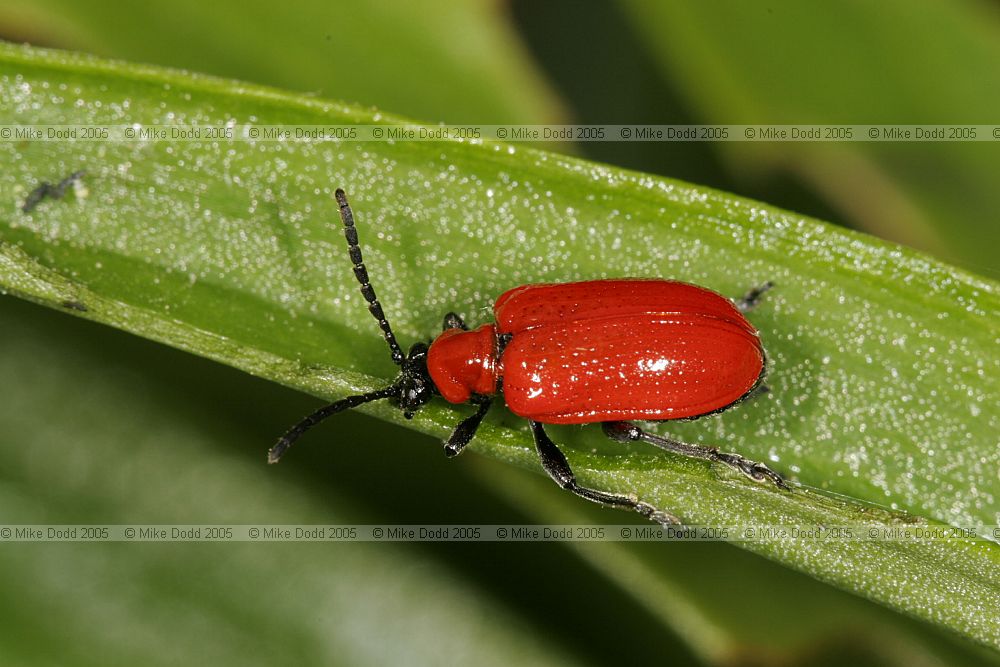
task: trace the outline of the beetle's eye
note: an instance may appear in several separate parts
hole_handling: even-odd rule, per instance
[[[403,413],[404,418],[408,420],[412,419],[414,415],[414,413],[408,411]]]

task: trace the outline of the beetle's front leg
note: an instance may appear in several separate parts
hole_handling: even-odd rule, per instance
[[[781,489],[791,490],[783,478],[764,464],[747,459],[738,454],[721,452],[717,448],[685,443],[671,438],[651,435],[632,423],[621,421],[607,422],[602,424],[604,432],[608,437],[618,442],[627,442],[642,441],[670,452],[685,456],[723,463],[739,471],[755,481],[769,480]]]
[[[680,520],[675,516],[638,500],[634,497],[591,489],[579,485],[563,453],[547,435],[542,424],[536,421],[530,421],[531,426],[541,464],[549,476],[561,487],[581,497],[596,503],[633,510],[645,517],[664,526],[681,524]]]
[[[477,412],[459,423],[455,430],[444,445],[445,452],[448,457],[456,456],[471,441],[492,403],[492,398],[484,396],[476,395],[472,397],[471,402],[478,404]]]

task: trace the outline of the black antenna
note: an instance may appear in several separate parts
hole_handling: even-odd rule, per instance
[[[359,395],[350,396],[323,407],[307,416],[287,431],[273,447],[268,451],[268,463],[277,463],[290,446],[296,442],[303,433],[327,418],[342,411],[373,401],[398,396],[400,392],[400,387],[393,385],[388,387]]]
[[[338,203],[355,275],[361,286],[360,291],[369,305],[369,310],[378,322],[386,341],[390,348],[393,362],[399,366],[403,363],[405,356],[397,342],[390,325],[386,318],[374,289],[370,283],[368,274],[364,263],[357,232],[354,222],[353,214],[343,189],[338,188],[335,192],[335,196]]]

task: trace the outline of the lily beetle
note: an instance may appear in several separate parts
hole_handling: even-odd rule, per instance
[[[768,282],[734,302],[711,290],[687,283],[658,279],[619,279],[517,286],[501,295],[494,304],[495,321],[471,331],[456,313],[446,314],[442,333],[429,344],[417,342],[404,354],[383,311],[364,264],[353,214],[343,189],[335,190],[353,268],[369,310],[378,322],[400,375],[388,387],[338,400],[310,414],[286,432],[269,452],[269,462],[274,464],[305,431],[334,414],[375,400],[390,399],[409,418],[437,394],[453,404],[472,403],[477,411],[459,423],[443,447],[447,456],[457,456],[470,441],[499,393],[512,413],[528,419],[542,466],[555,483],[583,498],[604,505],[630,509],[663,524],[680,523],[675,516],[630,496],[580,486],[563,453],[545,432],[544,425],[602,423],[605,435],[620,443],[642,441],[673,453],[726,464],[757,481],[767,481],[788,490],[782,477],[766,466],[735,454],[647,433],[630,421],[661,421],[694,418],[723,411],[762,389],[767,359],[757,332],[744,316],[771,286]]]

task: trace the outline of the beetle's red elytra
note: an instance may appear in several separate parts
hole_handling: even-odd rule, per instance
[[[634,510],[662,524],[681,523],[677,517],[630,496],[580,487],[564,455],[546,434],[543,425],[601,423],[607,436],[619,442],[643,441],[676,454],[725,463],[757,481],[769,481],[787,491],[783,478],[766,466],[736,454],[646,433],[630,420],[655,421],[693,418],[725,410],[763,388],[766,358],[758,333],[745,316],[772,285],[767,282],[734,302],[709,289],[677,281],[632,278],[518,286],[502,294],[494,304],[495,321],[470,331],[458,314],[446,314],[443,332],[429,344],[417,342],[404,355],[382,310],[364,264],[352,212],[343,189],[335,192],[356,277],[372,314],[378,322],[400,374],[389,387],[340,400],[315,411],[291,428],[269,452],[269,462],[275,463],[304,432],[330,415],[374,400],[391,399],[408,418],[437,394],[452,403],[473,403],[477,412],[461,421],[445,445],[446,455],[455,456],[470,442],[498,393],[513,413],[529,420],[542,466],[559,485],[592,502]]]
[[[432,342],[428,354],[428,371],[441,396],[453,403],[466,403],[473,394],[494,395],[502,384],[506,405],[515,415],[552,424],[573,424],[627,420],[664,420],[695,417],[721,410],[739,400],[758,382],[764,370],[764,353],[756,331],[729,299],[709,290],[681,282],[653,279],[619,279],[521,286],[504,293],[494,304],[495,324],[487,324],[474,331],[447,330]],[[508,339],[501,351],[497,341]]]

